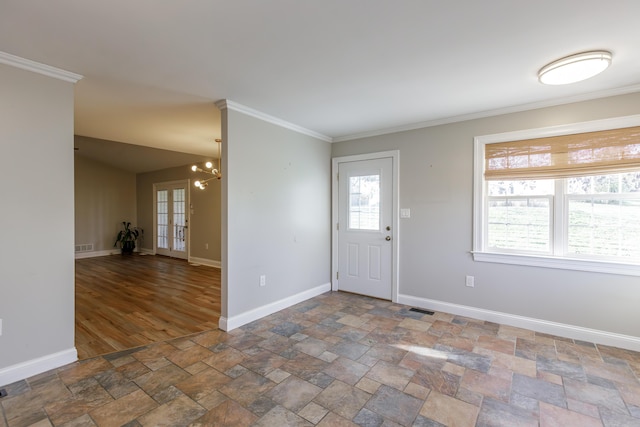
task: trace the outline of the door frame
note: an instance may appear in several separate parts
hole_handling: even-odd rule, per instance
[[[187,229],[186,260],[189,260],[190,254],[190,247],[191,241],[190,237],[191,229],[190,225],[191,223],[191,180],[189,178],[185,179],[154,183],[152,187],[153,194],[152,198],[153,202],[153,255],[157,255],[157,191],[159,187],[179,185],[185,183],[186,183],[186,198],[187,196],[185,210],[188,227],[187,225]]]
[[[399,150],[388,151],[337,157],[332,158],[332,212],[331,216],[332,238],[332,250],[331,287],[332,291],[339,291],[339,280],[337,275],[339,262],[339,236],[338,232],[339,198],[338,172],[340,163],[354,162],[387,158],[392,158],[392,222],[393,234],[391,254],[391,288],[392,302],[398,302],[399,273],[398,268],[400,231],[399,226],[399,160],[400,154]]]

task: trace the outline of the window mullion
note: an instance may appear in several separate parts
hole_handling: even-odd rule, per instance
[[[552,206],[552,213],[553,217],[552,226],[553,233],[552,246],[552,253],[556,256],[564,256],[567,251],[567,235],[568,225],[567,206],[566,183],[566,179],[555,179],[555,188]]]

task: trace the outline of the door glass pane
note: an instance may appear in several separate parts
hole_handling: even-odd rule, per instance
[[[173,221],[174,227],[173,246],[173,250],[180,251],[185,251],[186,226],[185,203],[185,188],[177,188],[173,190]]]
[[[357,176],[349,176],[349,228],[363,230],[380,230],[380,174],[375,175]]]
[[[157,247],[163,249],[168,249],[168,240],[167,236],[168,232],[168,190],[158,190],[157,193]]]

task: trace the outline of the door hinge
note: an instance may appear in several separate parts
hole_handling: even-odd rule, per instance
[[[339,272],[336,272],[336,278],[338,281],[339,277]]]
[[[339,223],[336,223],[336,230],[339,230]]]

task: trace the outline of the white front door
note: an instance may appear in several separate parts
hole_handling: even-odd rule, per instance
[[[155,221],[155,250],[157,254],[186,259],[188,258],[188,218],[187,214],[188,198],[188,182],[183,183],[165,184],[156,184],[155,189],[156,210]]]
[[[393,159],[389,157],[369,160],[338,162],[338,261],[337,282],[340,290],[391,300],[392,296],[392,252],[395,230],[393,230]]]

